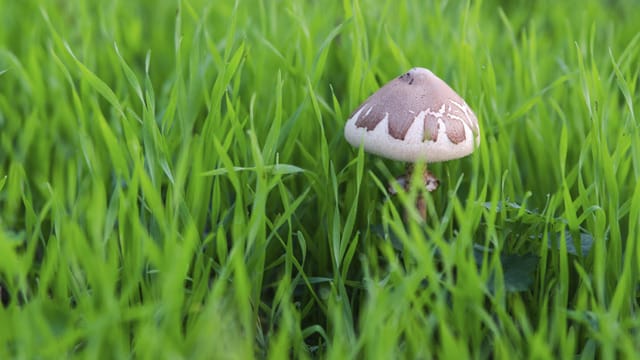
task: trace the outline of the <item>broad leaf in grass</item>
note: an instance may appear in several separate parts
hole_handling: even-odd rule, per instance
[[[503,280],[506,292],[519,292],[529,290],[533,284],[534,278],[534,274],[538,265],[538,257],[530,252],[523,255],[511,254],[506,254],[500,255],[500,260],[502,267]],[[383,239],[388,239],[397,251],[403,251],[402,241],[391,231],[387,233],[381,225],[374,225],[370,228],[372,233]],[[477,244],[473,247],[473,254],[476,264],[481,267],[485,253],[493,251]],[[493,274],[488,285],[489,289],[493,291],[495,286]]]
[[[528,253],[523,255],[511,254],[506,254],[500,255],[504,285],[507,292],[519,292],[529,290],[533,284],[535,270],[537,269],[538,263],[538,257],[532,253]],[[482,266],[484,256],[486,252],[492,252],[492,250],[487,249],[479,245],[475,245],[473,251],[473,255],[478,267]],[[491,276],[488,285],[490,291],[494,291],[495,287],[495,274]]]
[[[579,241],[577,245],[574,240],[574,236],[568,231],[566,231],[565,234],[567,253],[577,256],[587,257],[593,245],[593,237],[591,234],[584,232],[579,232]],[[563,239],[560,233],[556,237],[550,236],[548,246],[550,248],[561,249],[560,243]],[[581,248],[579,253],[578,248]]]
[[[526,224],[537,224],[544,221],[544,215],[536,211],[530,210],[525,207],[524,206],[512,201],[498,201],[495,207],[495,212],[504,212],[508,215],[507,218],[510,221],[515,222],[515,221]],[[491,202],[485,202],[481,205],[488,210],[492,210],[493,206]]]
[[[514,254],[510,255],[501,255],[500,258],[503,270],[504,280],[504,285],[507,292],[517,292],[529,290],[533,284],[534,278],[534,273],[538,264],[538,257],[532,254],[517,255]]]

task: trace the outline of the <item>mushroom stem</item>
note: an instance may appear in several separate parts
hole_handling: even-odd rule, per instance
[[[427,217],[427,211],[426,200],[423,193],[419,193],[417,198],[416,201],[416,207],[421,217],[423,223],[426,223]],[[407,216],[405,215],[405,217],[409,217]]]
[[[435,175],[425,168],[422,175],[425,188],[429,193],[435,191],[439,185],[439,181]],[[415,206],[421,217],[423,222],[426,222],[427,216],[427,206],[424,192],[420,191],[417,197]],[[413,175],[414,168],[413,164],[408,164],[406,173],[396,179],[397,183],[405,189],[405,191],[409,191],[410,187],[410,180]],[[392,195],[395,195],[396,193],[392,186],[389,186],[389,190]],[[405,211],[405,220],[408,221],[409,216],[407,211]]]

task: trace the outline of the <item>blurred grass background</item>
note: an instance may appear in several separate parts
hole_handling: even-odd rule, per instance
[[[640,6],[636,1],[334,1],[20,1],[0,0],[0,241],[0,358],[288,358],[631,358],[640,351],[638,300],[640,197],[640,133],[638,121],[640,58],[640,27],[636,19]],[[481,146],[470,158],[430,166],[443,183],[429,198],[428,224],[403,219],[403,204],[413,204],[418,188],[391,199],[385,189],[388,182],[404,171],[404,164],[373,157],[350,147],[343,138],[343,126],[350,112],[381,85],[414,65],[427,67],[451,85],[477,113],[482,131]]]

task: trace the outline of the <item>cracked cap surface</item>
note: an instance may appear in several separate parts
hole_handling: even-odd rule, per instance
[[[389,82],[373,94],[352,113],[345,126],[345,138],[353,147],[363,144],[365,151],[395,160],[413,162],[419,161],[438,162],[464,157],[473,152],[480,142],[478,122],[476,116],[463,99],[442,80],[427,69],[416,67]]]

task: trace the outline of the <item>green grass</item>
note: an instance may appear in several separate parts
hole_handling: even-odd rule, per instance
[[[0,233],[0,359],[13,358],[395,358],[634,358],[640,350],[640,118],[640,30],[637,1],[372,1],[100,1],[0,1]],[[404,171],[404,164],[371,156],[346,144],[342,128],[351,110],[384,83],[413,66],[429,67],[464,97],[479,117],[482,135],[481,147],[470,157],[431,166],[442,186],[428,198],[429,219],[422,225],[414,212],[404,221],[404,208],[418,197],[417,187],[392,199],[385,190],[388,182]]]

